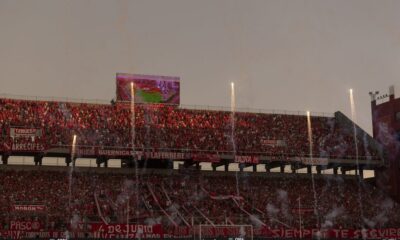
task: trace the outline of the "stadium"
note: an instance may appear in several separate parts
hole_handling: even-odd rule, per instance
[[[1,183],[1,233],[3,238],[164,238],[205,239],[224,238],[247,239],[281,238],[390,238],[399,236],[400,214],[398,204],[398,182],[390,172],[399,158],[393,154],[400,143],[371,137],[343,113],[337,112],[331,116],[320,116],[309,113],[256,113],[235,111],[235,90],[232,82],[232,106],[230,111],[183,108],[174,102],[168,102],[172,97],[142,98],[147,94],[166,92],[165,96],[179,95],[179,89],[162,87],[175,80],[160,76],[124,75],[124,84],[119,81],[121,75],[117,75],[118,100],[108,104],[5,98],[0,99],[0,116],[2,131],[1,145],[2,162],[0,175]],[[375,136],[381,136],[381,120],[387,117],[389,105],[399,106],[391,87],[390,101],[377,105],[374,98],[371,105],[375,116]],[[33,166],[9,164],[9,159],[16,156],[30,156]],[[51,157],[65,160],[57,166],[45,166],[44,160]],[[145,78],[166,84],[150,83],[159,87],[136,86]],[[95,159],[96,167],[80,167],[76,165],[90,158]],[[375,170],[375,178],[364,178],[364,170]],[[120,160],[119,168],[109,168],[109,162]],[[210,163],[210,170],[202,169],[202,163]],[[328,175],[320,172],[332,169],[332,174]],[[158,99],[160,102],[146,102],[146,99]],[[284,171],[289,167],[291,172]],[[352,171],[356,174],[345,174]]]
[[[400,239],[400,91],[399,44],[400,2],[364,0],[342,1],[205,0],[199,1],[177,0],[136,0],[22,1],[0,0],[0,131],[0,239],[215,239],[238,240],[267,239]]]

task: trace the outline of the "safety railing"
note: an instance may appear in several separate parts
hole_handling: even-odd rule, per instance
[[[7,99],[23,100],[32,101],[39,101],[62,102],[82,103],[93,104],[98,104],[107,105],[111,104],[112,100],[96,99],[84,99],[65,97],[57,97],[49,96],[51,97],[43,96],[35,96],[19,95],[0,93],[0,98]],[[239,107],[235,108],[235,112],[243,112],[256,113],[269,114],[292,115],[306,115],[306,111],[293,111],[289,110],[269,109],[253,108]],[[178,107],[181,109],[202,110],[213,111],[221,111],[230,112],[232,108],[224,106],[218,106],[196,105],[180,104]],[[311,116],[328,117],[334,117],[334,113],[318,112],[311,112]],[[170,106],[176,106],[175,104]]]

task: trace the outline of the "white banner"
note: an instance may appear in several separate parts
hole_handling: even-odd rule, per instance
[[[328,165],[328,158],[303,158],[301,162],[306,165]]]
[[[14,138],[17,137],[32,137],[30,138],[37,137],[41,137],[42,135],[42,131],[41,129],[33,128],[19,128],[11,127],[10,130],[10,136]]]

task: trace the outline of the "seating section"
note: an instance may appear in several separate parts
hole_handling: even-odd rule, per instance
[[[359,183],[356,177],[326,176],[315,177],[315,199],[314,196],[312,179],[305,175],[250,175],[229,173],[160,171],[141,172],[137,178],[132,174],[114,172],[100,173],[92,170],[70,173],[66,168],[62,170],[0,170],[0,229],[8,229],[11,220],[28,221],[39,221],[46,229],[63,231],[74,223],[126,223],[128,218],[130,223],[174,225],[183,226],[202,224],[251,224],[256,227],[266,225],[272,228],[296,228],[299,224],[299,213],[301,213],[303,228],[311,228],[317,226],[328,228],[356,229],[362,225],[368,228],[379,228],[396,227],[400,225],[400,209],[398,204],[393,201],[372,185],[365,182]],[[46,206],[46,211],[39,213],[13,211],[11,206],[20,204],[37,204]]]
[[[238,154],[274,156],[278,157],[305,156],[309,154],[309,146],[306,116],[298,115],[247,113],[236,112],[233,119],[230,112],[219,111],[183,109],[166,105],[136,105],[135,110],[135,148],[140,149],[146,148],[156,150],[182,151],[220,153],[231,152],[235,150]],[[53,147],[71,145],[73,133],[78,136],[78,145],[89,146],[100,146],[126,148],[132,146],[131,118],[132,114],[129,105],[116,104],[110,105],[41,101],[31,101],[8,99],[0,99],[0,127],[3,133],[0,142],[0,147],[4,150],[4,143],[27,140],[7,137],[7,132],[10,127],[41,128],[44,136],[33,140],[49,148]],[[317,157],[344,158],[356,158],[356,149],[352,132],[341,128],[334,117],[320,117],[314,116],[312,120],[313,144],[313,155]],[[358,152],[359,158],[378,159],[378,153],[362,139],[357,139]]]

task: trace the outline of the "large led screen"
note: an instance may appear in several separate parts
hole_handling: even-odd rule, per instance
[[[178,77],[164,76],[148,75],[130,74],[118,73],[116,77],[117,91],[117,101],[131,101],[131,83],[134,83],[135,103],[162,103],[179,105],[180,101],[180,78]]]

